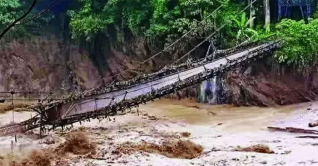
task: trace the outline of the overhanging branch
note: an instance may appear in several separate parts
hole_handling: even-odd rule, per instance
[[[29,9],[28,8],[27,12],[17,19],[12,23],[5,29],[4,30],[0,35],[0,39],[12,28],[16,25],[16,23],[20,22],[20,21],[26,17],[32,10],[36,4],[37,2],[37,0],[33,0],[33,2]]]

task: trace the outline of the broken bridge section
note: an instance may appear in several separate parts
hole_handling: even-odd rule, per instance
[[[117,111],[122,111],[129,108],[138,106],[138,105],[161,97],[171,93],[175,93],[176,91],[201,82],[216,75],[222,74],[224,71],[229,70],[237,65],[245,62],[249,62],[253,59],[260,58],[267,54],[271,53],[274,49],[278,47],[279,42],[272,42],[263,44],[223,57],[216,60],[211,60],[203,59],[191,65],[188,69],[171,74],[168,74],[159,78],[159,72],[158,76],[135,85],[129,86],[125,89],[112,91],[102,94],[89,96],[85,96],[80,99],[65,103],[61,103],[46,110],[45,113],[46,120],[49,124],[58,125],[59,123],[68,124],[91,118],[116,114]]]
[[[245,48],[237,48],[240,50],[226,52],[223,56],[215,60],[211,55],[195,62],[181,64],[167,68],[158,72],[138,77],[128,81],[118,82],[107,87],[101,88],[85,93],[70,97],[68,99],[56,102],[41,103],[32,109],[38,113],[38,115],[26,121],[16,124],[0,127],[0,135],[9,135],[18,132],[24,132],[36,128],[40,128],[40,132],[49,129],[53,129],[57,127],[64,127],[65,125],[83,121],[93,118],[108,118],[113,115],[117,114],[118,111],[123,111],[133,107],[137,107],[141,104],[147,104],[145,103],[169,94],[179,92],[177,91],[201,82],[215,76],[219,75],[236,67],[250,63],[254,60],[261,58],[267,55],[271,55],[274,50],[280,47],[280,41],[276,41]]]

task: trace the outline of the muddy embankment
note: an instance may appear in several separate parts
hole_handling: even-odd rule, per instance
[[[216,102],[219,104],[232,104],[238,106],[270,106],[285,105],[311,101],[316,100],[318,96],[318,73],[314,72],[306,75],[296,71],[289,66],[277,63],[272,57],[267,57],[269,58],[257,61],[250,65],[238,68],[228,72],[217,78],[218,81],[213,83],[213,79],[207,81],[212,84],[211,85],[209,94],[212,95],[208,98],[212,99],[215,94],[217,99]],[[205,86],[195,85],[179,92],[176,94],[170,95],[169,98],[177,99],[186,97],[195,98],[201,102],[203,96],[199,96],[201,91],[206,91]],[[217,86],[213,93],[213,86]]]
[[[47,91],[68,91],[76,89],[76,85],[72,83],[78,82],[83,88],[88,88],[92,87],[98,83],[98,79],[99,77],[95,67],[92,64],[84,51],[74,47],[66,45],[53,38],[52,39],[44,38],[34,38],[29,40],[23,39],[15,40],[0,48],[0,91]]]
[[[272,57],[268,57],[270,58],[261,60],[247,67],[242,68],[229,72],[224,75],[224,86],[227,103],[238,105],[243,105],[247,106],[252,105],[264,106],[285,105],[316,100],[318,96],[318,73],[314,72],[307,74],[301,74],[290,67],[286,65],[277,64],[277,62],[274,62]]]
[[[39,37],[31,39],[22,39],[13,41],[4,45],[0,46],[0,91],[53,91],[57,94],[65,94],[76,91],[81,91],[99,86],[103,84],[102,78],[107,78],[128,68],[136,67],[138,63],[136,60],[143,59],[149,55],[145,45],[142,41],[123,47],[119,51],[111,46],[99,51],[98,56],[104,57],[94,57],[95,53],[88,53],[86,49],[81,49],[77,46],[64,43],[53,37]],[[272,58],[268,58],[255,62],[251,66],[242,67],[224,74],[217,82],[217,90],[212,94],[217,93],[217,103],[224,103],[242,106],[256,105],[263,106],[284,105],[315,100],[318,93],[317,73],[311,74],[305,76],[296,72],[287,66],[277,64]],[[198,98],[202,90],[199,85],[195,85],[170,96],[167,98]],[[123,74],[119,79],[126,79],[139,73],[137,71]],[[111,79],[104,82],[111,82]],[[148,66],[149,69],[154,67]]]
[[[96,63],[96,58],[89,54],[87,50],[81,48],[77,45],[72,45],[64,42],[54,37],[34,37],[30,39],[21,39],[15,40],[0,46],[0,91],[25,91],[29,92],[52,91],[58,95],[65,94],[76,91],[81,91],[99,86],[103,84],[102,78],[107,78],[115,73],[125,70],[134,63],[131,59],[123,53],[112,48],[99,54],[106,57],[99,57],[99,62],[108,67],[105,69],[100,69]],[[40,94],[36,94],[33,96],[37,96]],[[112,80],[108,80],[110,83]]]

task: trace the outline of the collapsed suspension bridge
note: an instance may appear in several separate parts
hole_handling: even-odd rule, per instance
[[[106,87],[96,89],[92,91],[71,96],[65,100],[56,100],[53,102],[49,98],[31,108],[38,114],[32,118],[23,122],[7,125],[0,128],[0,135],[8,135],[23,132],[37,128],[40,128],[40,132],[58,127],[63,127],[67,125],[95,118],[109,118],[109,116],[116,115],[118,111],[122,111],[137,106],[172,93],[176,93],[180,90],[208,79],[221,74],[238,66],[250,63],[251,61],[271,54],[274,50],[280,46],[280,41],[276,41],[260,44],[251,43],[247,44],[246,43],[227,50],[218,51],[214,49],[213,53],[209,55],[209,49],[205,58],[192,62],[188,62],[177,65],[180,60],[187,56],[205,42],[210,41],[212,46],[214,47],[212,39],[215,34],[231,22],[226,22],[187,53],[176,61],[172,65],[157,72],[137,77],[128,81],[118,82],[112,84]],[[151,60],[167,50],[179,42],[196,29],[194,28],[160,52],[142,62],[141,65]],[[200,22],[201,24],[209,17],[214,15],[222,6],[222,5]],[[250,7],[250,6],[258,0],[254,0],[239,13],[240,14]],[[114,76],[118,77],[121,73]],[[16,25],[13,22],[12,26]],[[129,69],[123,72],[129,71]]]
[[[128,81],[118,82],[105,88],[89,92],[89,93],[73,96],[66,100],[54,102],[41,103],[32,109],[38,113],[38,115],[26,121],[16,124],[5,126],[0,129],[0,134],[11,134],[38,128],[42,130],[51,129],[58,127],[63,127],[66,125],[91,119],[92,118],[106,118],[113,115],[116,115],[118,111],[123,111],[133,107],[137,107],[142,104],[175,92],[213,77],[219,75],[240,65],[247,64],[257,59],[271,54],[280,45],[280,41],[276,41],[258,45],[247,45],[229,50],[220,54],[226,54],[218,59],[214,60],[211,55],[192,63],[184,63],[166,68],[158,72],[136,78]]]

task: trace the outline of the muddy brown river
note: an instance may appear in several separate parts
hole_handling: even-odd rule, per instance
[[[317,156],[318,150],[318,144],[316,139],[306,138],[297,138],[300,136],[309,136],[309,134],[300,134],[281,132],[272,132],[267,130],[267,126],[290,127],[306,128],[310,120],[318,119],[318,102],[307,103],[278,107],[269,108],[253,107],[236,107],[228,105],[211,105],[199,104],[192,100],[173,100],[163,99],[139,107],[139,115],[135,108],[129,113],[112,117],[110,121],[106,119],[74,124],[74,127],[65,131],[58,129],[49,133],[45,138],[37,139],[36,135],[39,131],[33,130],[34,134],[18,135],[18,143],[11,144],[15,137],[0,137],[0,156],[4,156],[11,153],[11,149],[16,156],[15,160],[20,160],[22,156],[26,156],[33,150],[38,150],[56,147],[65,141],[67,134],[76,130],[83,129],[92,141],[96,143],[98,148],[96,156],[99,159],[95,159],[84,157],[77,157],[73,155],[65,155],[63,160],[75,166],[83,166],[92,165],[96,166],[113,165],[147,166],[151,165],[156,166],[167,166],[218,165],[216,166],[248,165],[252,166],[259,165],[284,165],[288,166],[301,165],[318,165],[318,160]],[[167,139],[169,140],[178,139],[191,141],[203,147],[203,152],[199,157],[192,159],[169,158],[156,153],[142,153],[137,151],[131,154],[114,154],[113,150],[117,147],[126,142],[131,142],[137,144],[148,142],[147,143],[160,144]],[[234,150],[238,147],[246,147],[260,144],[267,146],[275,153],[269,154],[250,152],[239,152]],[[11,111],[0,115],[0,120],[2,124],[9,123],[12,116]],[[21,121],[31,117],[29,112],[16,113],[16,121]],[[182,137],[179,133],[186,132],[190,133],[190,137]],[[51,140],[55,140],[53,144],[46,144],[47,140]],[[56,161],[52,161],[52,165],[56,165]]]
[[[161,118],[178,121],[182,121],[186,123],[198,125],[210,125],[222,123],[221,127],[225,130],[234,131],[245,131],[258,130],[261,128],[265,128],[269,125],[276,120],[283,119],[290,116],[294,111],[305,107],[311,105],[308,103],[298,104],[286,106],[279,106],[270,108],[262,107],[236,107],[229,105],[209,105],[196,103],[194,100],[189,100],[185,99],[180,101],[174,100],[175,101],[167,100],[157,100],[156,102],[147,104],[148,105],[140,107],[149,113]]]

